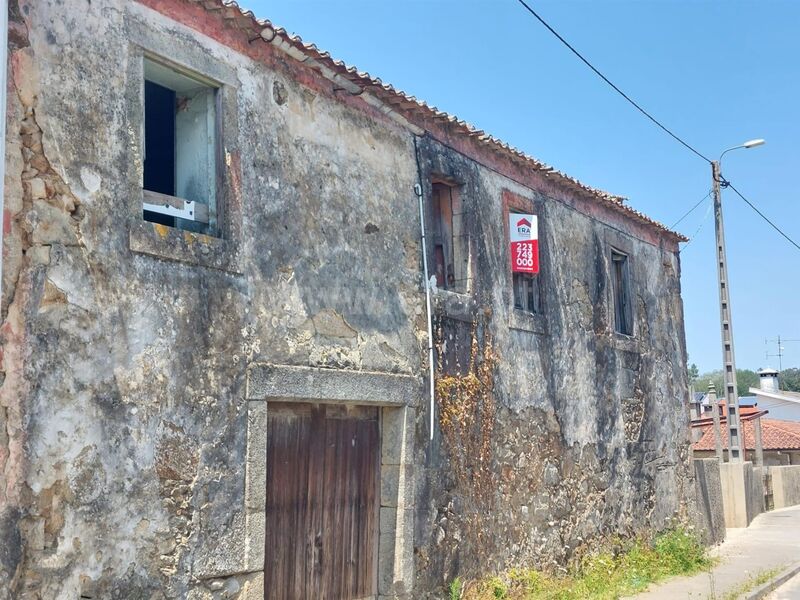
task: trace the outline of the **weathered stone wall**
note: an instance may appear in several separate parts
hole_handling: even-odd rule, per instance
[[[724,541],[726,532],[724,518],[724,509],[722,497],[719,462],[716,458],[695,459],[693,461],[695,480],[696,502],[696,509],[694,513],[696,527],[704,543],[708,545],[715,545]]]
[[[231,42],[265,56],[258,62],[132,1],[102,0],[74,2],[21,0],[13,12],[6,189],[7,229],[4,271],[3,380],[0,417],[0,597],[39,598],[206,598],[212,592],[230,597],[256,589],[259,564],[249,564],[244,498],[247,415],[244,386],[248,364],[258,362],[404,373],[419,373],[425,302],[420,292],[416,174],[411,135],[381,117],[338,100],[334,86],[261,43],[250,46],[240,35]],[[223,241],[141,223],[141,46],[223,82],[228,220]]]
[[[492,399],[461,403],[458,424],[442,423],[443,436],[419,449],[419,462],[427,467],[417,497],[418,580],[424,589],[441,586],[457,575],[464,577],[521,564],[555,569],[605,537],[642,533],[666,527],[673,517],[688,520],[688,504],[694,500],[694,484],[688,457],[689,437],[683,323],[677,254],[671,249],[651,244],[624,227],[611,227],[573,208],[544,186],[524,187],[468,160],[450,148],[426,139],[421,148],[423,175],[434,173],[457,180],[471,229],[475,266],[474,297],[465,299],[448,292],[438,292],[438,346],[455,373],[464,373],[470,339],[477,339],[479,358],[489,345],[496,362]],[[543,314],[531,317],[513,309],[502,198],[510,192],[532,202],[539,217]],[[611,244],[630,254],[635,323],[633,338],[614,333],[611,318],[609,260]],[[458,447],[449,447],[447,429],[456,428]],[[472,470],[459,480],[464,455]]]
[[[264,405],[247,402],[247,367],[257,363],[425,376],[426,327],[415,184],[418,178],[413,135],[395,121],[270,45],[225,28],[219,15],[182,0],[146,0],[165,14],[128,1],[12,0],[8,129],[0,414],[0,569],[0,597],[40,598],[259,598],[263,551],[250,483],[259,477],[245,470],[263,444]],[[457,180],[467,207],[475,276],[470,296],[437,293],[436,327],[442,379],[474,370],[476,382],[462,404],[440,400],[436,436],[429,442],[427,398],[416,394],[394,412],[396,437],[405,436],[405,419],[416,419],[416,443],[413,457],[383,455],[396,487],[410,488],[409,498],[382,490],[381,524],[414,541],[415,592],[389,578],[380,589],[420,597],[457,575],[472,576],[515,564],[553,568],[609,534],[633,534],[664,526],[674,516],[683,517],[693,490],[688,465],[687,388],[678,259],[674,241],[559,189],[539,175],[500,175],[502,164],[483,166],[426,135],[418,139],[426,199],[433,173]],[[222,240],[141,222],[141,57],[148,51],[221,82],[224,170]],[[533,318],[512,311],[502,207],[508,192],[536,202],[543,241],[544,314]],[[609,244],[630,252],[636,323],[633,339],[614,334],[609,320]],[[413,560],[406,542],[394,576]]]
[[[775,509],[783,508],[800,504],[800,466],[778,466],[769,468],[769,472],[772,479],[772,483],[774,506]]]

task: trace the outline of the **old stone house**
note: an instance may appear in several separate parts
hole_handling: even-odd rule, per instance
[[[636,211],[624,199],[598,191],[353,68],[222,0],[11,0],[5,177],[0,444],[0,598],[419,598],[441,594],[445,583],[518,564],[553,569],[609,535],[653,531],[686,514],[691,488],[685,406],[688,396],[677,235]],[[508,222],[516,213],[538,219],[539,273],[511,275]],[[433,335],[435,412],[430,405],[429,317]]]

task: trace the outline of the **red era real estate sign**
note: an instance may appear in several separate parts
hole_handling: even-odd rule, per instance
[[[509,216],[509,229],[512,272],[529,273],[539,273],[538,230],[538,220],[536,215],[512,213]]]

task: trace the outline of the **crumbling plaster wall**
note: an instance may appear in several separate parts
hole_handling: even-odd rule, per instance
[[[3,385],[0,389],[0,539],[12,541],[0,550],[0,592],[25,597],[259,597],[258,567],[248,556],[244,495],[247,413],[244,390],[247,364],[262,362],[424,375],[425,318],[421,282],[414,152],[410,133],[258,40],[232,39],[232,49],[133,2],[22,0],[13,7],[7,165],[7,230],[3,288]],[[440,434],[429,444],[427,405],[417,407],[416,509],[417,590],[434,590],[458,573],[469,576],[520,563],[541,567],[564,562],[585,545],[612,532],[632,533],[660,526],[683,509],[689,484],[682,399],[686,391],[678,255],[636,238],[642,232],[616,220],[611,228],[556,201],[496,173],[424,137],[420,139],[423,174],[449,175],[463,182],[476,258],[474,291],[457,316],[436,319],[445,337],[458,325],[468,340],[474,318],[497,354],[491,446],[492,494],[480,499],[454,481]],[[140,223],[141,135],[138,116],[142,35],[198,71],[223,72],[226,88],[224,152],[227,212],[224,243],[201,236],[185,236]],[[540,202],[545,249],[545,317],[529,321],[512,312],[501,202],[506,189]],[[630,245],[636,297],[636,337],[625,341],[608,330],[607,246],[611,241]],[[210,35],[218,33],[216,18],[177,0],[147,2],[181,13]],[[204,267],[203,254],[224,259]],[[490,521],[474,521],[479,508]]]
[[[521,565],[554,570],[599,541],[618,535],[646,533],[666,527],[672,518],[687,520],[694,491],[690,468],[684,336],[678,255],[672,241],[660,247],[642,239],[641,231],[618,219],[602,222],[572,208],[542,182],[521,184],[472,162],[453,149],[426,138],[421,145],[422,171],[446,176],[458,182],[470,226],[476,269],[471,298],[438,291],[438,346],[445,355],[457,353],[452,342],[470,335],[475,321],[479,346],[491,344],[497,365],[494,383],[494,420],[491,426],[491,487],[477,495],[453,475],[458,454],[440,437],[431,445],[418,445],[419,463],[426,465],[417,494],[417,580],[422,590],[440,587],[458,575],[467,577]],[[513,309],[502,198],[510,192],[534,202],[539,218],[543,314],[532,318]],[[610,245],[629,253],[635,324],[633,338],[613,333],[610,285]],[[463,371],[464,353],[458,357]]]
[[[254,60],[134,2],[119,0],[19,0],[12,8],[6,197],[6,260],[4,264],[0,436],[0,598],[252,598],[260,595],[259,565],[248,559],[244,499],[247,412],[243,389],[248,363],[263,362],[406,373],[419,373],[424,319],[419,270],[417,209],[412,190],[416,177],[411,136],[386,120],[337,100],[334,86],[259,42],[250,47],[264,59]],[[192,57],[194,67],[228,72],[226,118],[235,118],[236,127],[225,132],[224,152],[229,208],[225,242],[141,224],[141,127],[132,108],[140,105],[140,53],[131,37],[134,30],[173,51],[166,58]],[[209,268],[186,260],[187,249],[230,255],[222,268]],[[160,244],[157,252],[132,252],[133,230],[142,229]],[[175,242],[176,260],[154,257],[167,255]],[[196,10],[185,3],[171,2],[179,10]]]

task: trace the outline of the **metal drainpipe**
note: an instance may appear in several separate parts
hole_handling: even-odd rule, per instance
[[[415,193],[418,198],[420,221],[423,260],[424,282],[426,297],[427,321],[428,346],[430,410],[430,441],[434,438],[435,412],[435,387],[434,364],[434,350],[432,328],[432,315],[430,286],[427,253],[423,198],[423,181],[419,158],[419,152],[417,144],[417,136],[413,134],[414,147],[418,178],[418,182],[415,186]]]
[[[5,224],[4,191],[5,163],[7,104],[7,73],[8,51],[8,0],[0,0],[0,33],[2,45],[0,51],[0,107],[2,107],[3,114],[0,120],[0,310],[2,307],[2,285],[4,244],[3,235]]]

